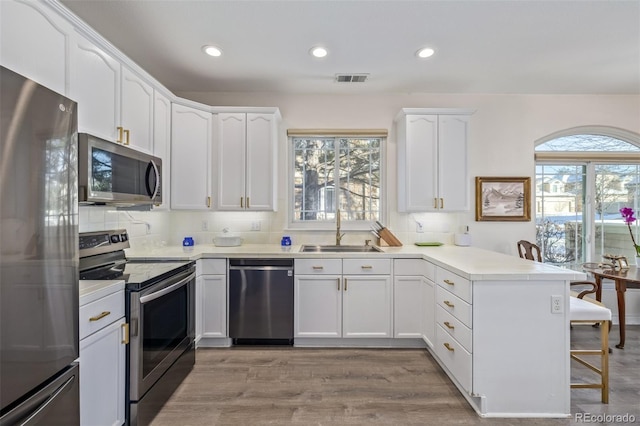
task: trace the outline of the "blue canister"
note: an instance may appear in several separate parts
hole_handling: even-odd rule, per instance
[[[291,238],[288,236],[283,236],[281,240],[281,248],[286,251],[290,250],[291,248],[291,243],[292,245]]]
[[[185,237],[182,242],[183,248],[188,249],[192,249],[195,244],[193,238],[191,237]]]

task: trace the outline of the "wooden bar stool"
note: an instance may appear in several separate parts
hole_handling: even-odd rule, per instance
[[[608,403],[609,385],[609,369],[608,358],[609,354],[608,341],[609,326],[611,321],[611,310],[598,303],[594,303],[584,299],[575,297],[570,297],[570,319],[571,323],[599,323],[601,334],[601,345],[600,349],[579,350],[570,350],[570,355],[571,359],[576,361],[598,374],[601,379],[599,383],[572,383],[570,388],[594,388],[601,389],[601,399],[603,403]],[[600,356],[601,359],[600,368],[582,359],[582,356]]]

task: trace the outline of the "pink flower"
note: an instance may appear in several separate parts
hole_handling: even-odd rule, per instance
[[[624,220],[628,227],[629,231],[637,256],[640,256],[640,245],[636,244],[636,242],[630,225],[636,221],[636,219],[634,216],[634,212],[632,208],[625,207],[620,209],[620,212]]]
[[[627,225],[629,225],[635,222],[637,220],[634,216],[634,212],[632,208],[625,207],[620,209],[620,212]]]

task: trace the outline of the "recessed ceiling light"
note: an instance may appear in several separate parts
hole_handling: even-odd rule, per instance
[[[310,49],[310,54],[315,57],[318,58],[322,58],[326,56],[327,56],[328,52],[326,48],[319,46],[317,46]]]
[[[420,58],[426,58],[430,57],[435,53],[434,49],[430,48],[421,48],[416,52],[416,56]]]
[[[222,55],[222,50],[219,48],[215,46],[210,45],[206,45],[202,47],[202,50],[207,54],[214,57],[218,57]]]

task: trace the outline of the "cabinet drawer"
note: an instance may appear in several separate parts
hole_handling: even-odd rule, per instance
[[[295,259],[294,268],[295,266],[295,274],[299,275],[328,274],[342,274],[342,259]]]
[[[457,296],[469,303],[472,303],[471,290],[471,283],[470,281],[442,268],[438,267],[436,271],[436,280],[437,284],[445,288]]]
[[[394,274],[397,276],[424,276],[432,281],[435,281],[435,265],[424,260],[420,259],[394,259]]]
[[[381,275],[386,275],[391,273],[391,259],[368,259],[365,258],[361,259],[343,259],[343,274],[360,275],[366,275],[370,274]]]
[[[456,296],[439,286],[436,289],[436,295],[437,305],[443,308],[447,312],[448,312],[468,327],[472,328],[472,306]]]
[[[82,306],[79,311],[79,330],[80,340],[121,318],[125,316],[125,308],[124,291],[118,291],[95,301]]]
[[[202,267],[201,272],[202,275],[226,275],[227,273],[226,259],[202,259],[201,262]]]
[[[448,334],[462,345],[468,352],[472,353],[472,332],[470,328],[465,325],[460,321],[448,312],[444,310],[441,306],[437,306],[436,311],[436,323],[444,329]]]
[[[439,325],[436,328],[436,341],[435,350],[436,354],[440,360],[450,372],[452,375],[467,392],[471,392],[472,378],[472,355],[467,351]]]

